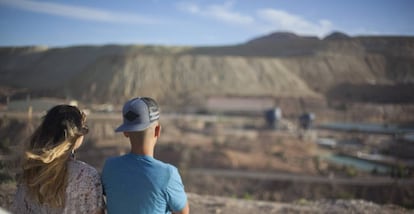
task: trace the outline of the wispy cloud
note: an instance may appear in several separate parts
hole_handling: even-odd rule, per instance
[[[259,18],[263,21],[267,28],[278,30],[291,31],[302,34],[310,34],[317,35],[321,36],[331,31],[334,25],[328,20],[320,20],[315,23],[307,20],[297,15],[286,12],[287,11],[273,9],[267,8],[269,9],[262,9],[257,12]]]
[[[84,20],[101,22],[112,23],[142,24],[150,24],[159,22],[156,19],[131,13],[116,12],[100,9],[81,6],[76,6],[58,3],[48,2],[41,2],[29,0],[0,0],[0,4],[6,6],[28,11],[52,15]]]
[[[333,30],[333,24],[328,20],[321,20],[314,22],[305,19],[298,15],[290,13],[286,11],[271,8],[259,9],[252,13],[255,14],[242,14],[234,9],[234,1],[228,1],[221,5],[201,5],[189,2],[181,2],[177,5],[179,9],[188,13],[213,19],[231,24],[235,24],[262,32],[275,31],[288,31],[300,34],[305,34],[322,36]]]
[[[197,15],[215,19],[221,21],[232,24],[237,24],[242,25],[247,24],[251,24],[255,21],[251,16],[243,14],[233,10],[233,2],[229,1],[221,5],[215,4],[213,5],[201,6],[197,4],[189,2],[181,2],[178,4],[178,8],[183,11],[189,12],[189,13]]]

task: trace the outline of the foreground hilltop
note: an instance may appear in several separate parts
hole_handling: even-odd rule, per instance
[[[375,213],[379,214],[400,213],[413,213],[412,211],[393,205],[380,205],[370,202],[362,200],[327,200],[313,201],[301,200],[294,203],[274,203],[270,202],[246,200],[212,196],[201,196],[193,193],[189,193],[189,200],[191,207],[191,212],[202,214],[235,213],[242,214],[259,213],[268,214],[285,213],[298,214],[305,213],[309,214],[318,213],[357,213],[362,214]]]
[[[248,200],[214,196],[204,196],[193,193],[187,193],[190,205],[190,209],[192,213],[205,214],[221,214],[234,213],[243,214],[258,213],[269,214],[284,213],[301,214],[305,213],[309,214],[318,213],[353,213],[366,214],[370,213],[385,214],[394,213],[398,214],[409,213],[413,213],[413,211],[394,205],[380,205],[370,202],[362,200],[326,200],[314,201],[300,200],[294,203],[271,202]],[[2,209],[8,210],[11,209],[15,188],[3,183],[0,187],[3,190],[0,194],[0,214]]]
[[[41,96],[54,96],[78,99],[89,102],[105,102],[120,103],[132,96],[140,95],[152,96],[164,103],[177,106],[187,103],[196,106],[203,106],[207,97],[216,96],[242,96],[295,97],[331,99],[361,99],[385,102],[395,102],[395,95],[391,91],[398,89],[400,94],[397,102],[413,102],[414,96],[409,91],[413,90],[414,74],[414,37],[391,37],[379,36],[351,37],[337,32],[323,39],[315,37],[304,37],[289,33],[280,32],[253,39],[243,44],[215,47],[170,47],[129,45],[83,46],[59,48],[33,47],[0,48],[0,83],[2,96],[18,96],[23,93]],[[378,94],[381,90],[391,92]]]

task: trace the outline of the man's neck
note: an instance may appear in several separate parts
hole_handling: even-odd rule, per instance
[[[131,144],[131,153],[135,154],[148,156],[153,157],[154,152],[154,148],[152,146],[152,148],[148,146],[138,145]]]

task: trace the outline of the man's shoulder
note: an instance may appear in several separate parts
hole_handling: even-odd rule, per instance
[[[105,161],[105,165],[109,164],[113,164],[124,160],[123,159],[126,159],[124,158],[125,156],[126,155],[121,155],[121,156],[108,157]]]
[[[159,167],[164,169],[169,172],[174,171],[172,170],[177,170],[177,168],[173,165],[162,161],[157,159],[154,159],[155,164]]]
[[[105,169],[110,169],[112,170],[119,167],[123,168],[130,164],[137,164],[141,166],[148,166],[150,167],[146,169],[153,169],[149,171],[155,172],[154,171],[159,175],[162,175],[163,177],[167,176],[168,177],[176,171],[177,171],[177,168],[171,164],[162,161],[148,156],[143,156],[139,157],[138,161],[130,156],[126,155],[122,155],[122,156],[111,157],[106,159],[104,166],[104,170],[102,171],[105,171]],[[147,164],[142,164],[145,163]]]

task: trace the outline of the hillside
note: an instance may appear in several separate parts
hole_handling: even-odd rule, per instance
[[[85,46],[58,48],[32,47],[0,48],[0,81],[2,100],[5,103],[5,96],[22,97],[29,93],[33,96],[53,96],[78,99],[87,102],[109,102],[117,104],[132,96],[152,96],[158,99],[161,103],[179,107],[186,103],[197,107],[205,105],[206,98],[213,96],[253,96],[319,98],[338,99],[360,97],[360,91],[350,90],[345,94],[337,92],[339,87],[345,86],[352,89],[355,84],[361,88],[369,87],[371,91],[364,101],[387,102],[394,94],[383,93],[383,89],[392,86],[406,91],[400,102],[412,103],[414,99],[408,92],[414,90],[414,37],[385,37],[379,36],[351,37],[337,32],[323,39],[312,37],[303,37],[289,33],[276,33],[257,38],[242,44],[219,47],[177,47],[108,45],[104,46]],[[382,94],[376,93],[377,87]]]

